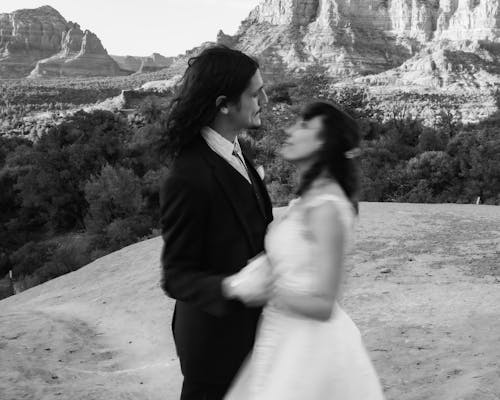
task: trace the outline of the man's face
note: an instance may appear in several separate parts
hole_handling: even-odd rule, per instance
[[[229,116],[235,127],[235,129],[249,129],[261,127],[261,120],[260,116],[261,112],[261,107],[268,103],[268,99],[264,89],[262,76],[261,75],[260,70],[257,70],[251,79],[245,91],[241,94],[239,104],[230,104],[228,108],[229,110]]]

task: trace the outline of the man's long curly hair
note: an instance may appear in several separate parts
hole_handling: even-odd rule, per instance
[[[299,195],[303,195],[310,188],[312,184],[322,173],[326,172],[337,181],[357,211],[358,207],[359,181],[359,163],[357,159],[346,156],[346,152],[359,147],[361,135],[357,122],[352,117],[342,110],[338,106],[327,102],[319,101],[308,104],[301,113],[302,118],[306,121],[318,116],[322,116],[323,127],[320,133],[320,137],[324,140],[315,163],[303,174],[297,193]]]
[[[258,62],[240,51],[231,49],[225,46],[214,46],[204,50],[197,56],[189,59],[187,68],[179,85],[175,96],[169,105],[167,118],[165,124],[165,133],[161,144],[162,150],[175,157],[183,148],[191,143],[200,133],[201,128],[213,122],[219,110],[222,105],[216,106],[216,99],[220,96],[226,96],[226,103],[238,104],[241,96],[259,67]]]

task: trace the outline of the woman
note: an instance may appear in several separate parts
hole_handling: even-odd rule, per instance
[[[335,106],[324,102],[316,102],[307,106],[298,121],[286,131],[288,137],[281,151],[282,157],[296,165],[300,175],[299,198],[292,201],[282,217],[271,224],[266,237],[266,256],[276,279],[274,294],[264,310],[253,351],[225,399],[232,400],[256,399],[261,400],[382,400],[383,396],[378,379],[362,342],[359,331],[347,314],[336,303],[342,276],[344,255],[350,242],[357,208],[358,172],[356,157],[360,139],[358,126],[352,118]],[[243,270],[242,276],[252,276],[247,271]]]

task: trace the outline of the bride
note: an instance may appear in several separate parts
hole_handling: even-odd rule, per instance
[[[254,347],[225,398],[229,400],[383,400],[383,395],[379,381],[362,341],[358,328],[336,302],[344,266],[344,256],[352,240],[353,224],[357,213],[358,171],[356,159],[360,137],[356,122],[336,106],[323,102],[315,102],[306,107],[298,121],[286,131],[287,139],[281,151],[283,157],[296,165],[301,177],[298,193],[300,197],[292,201],[282,217],[270,225],[265,241],[266,254],[242,270],[235,279],[257,279],[255,271],[265,263],[275,277],[274,292],[263,312]]]

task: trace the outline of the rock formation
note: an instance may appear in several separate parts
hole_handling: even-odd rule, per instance
[[[60,52],[48,58],[42,60],[37,63],[36,67],[30,74],[30,78],[71,77],[108,76],[124,75],[125,74],[119,67],[117,63],[110,57],[97,36],[91,32],[87,30],[83,32],[78,24],[69,22],[68,25],[68,30],[63,34]]]
[[[461,84],[466,74],[466,85],[477,87],[496,85],[500,52],[500,0],[262,0],[243,22],[235,37],[219,33],[218,42],[230,45],[261,58],[265,73],[272,76],[286,72],[298,73],[311,69],[323,71],[331,76],[343,79],[369,75],[368,83],[382,83],[385,78],[396,80],[401,79],[411,81],[419,74],[422,85],[441,86],[451,83]],[[384,72],[396,68],[394,74]],[[386,73],[377,79],[379,73]]]
[[[89,31],[82,31],[78,25],[67,21],[53,8],[49,6],[43,6],[38,8],[18,10],[10,14],[0,14],[0,78],[20,78],[28,76],[36,78],[42,77],[83,76],[109,76],[125,74],[109,56],[96,35]]]
[[[37,61],[57,53],[61,47],[61,38],[67,27],[67,22],[56,10],[49,6],[44,6],[36,9],[24,9],[15,11],[10,14],[0,14],[0,78],[14,78],[25,77],[35,66]]]
[[[158,53],[154,53],[148,57],[141,57],[141,65],[137,71],[138,73],[147,72],[153,72],[167,67],[171,65],[174,57],[165,57]]]
[[[151,72],[157,71],[164,68],[170,66],[174,58],[175,57],[166,57],[158,53],[154,53],[150,56],[144,57],[137,56],[137,57],[128,55],[126,56],[120,56],[110,55],[118,64],[122,70],[132,73]]]
[[[448,90],[466,92],[480,90],[488,90],[495,91],[496,88],[500,88],[500,45],[487,44],[483,42],[453,43],[446,42],[436,42],[425,48],[396,68],[374,75],[370,75],[355,79],[354,82],[366,84],[370,86],[378,86],[415,88],[422,87],[440,89],[444,88]]]
[[[147,82],[142,85],[140,90],[152,92],[168,92],[172,91],[177,84],[178,84],[182,77],[182,75],[176,75],[171,78],[165,80],[151,81]]]
[[[110,55],[118,64],[121,69],[128,72],[133,73],[137,71],[140,67],[142,62],[141,61],[139,57],[129,56],[131,55],[124,56]]]

